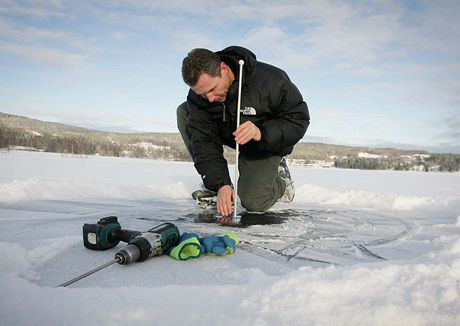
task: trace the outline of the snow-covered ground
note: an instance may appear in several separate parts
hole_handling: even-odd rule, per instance
[[[199,212],[190,196],[200,182],[191,163],[96,157],[79,157],[56,154],[12,151],[0,154],[0,325],[196,325],[460,325],[460,174],[291,168],[296,187],[296,197],[292,204],[278,204],[264,216],[271,224],[228,227],[198,221]],[[143,231],[168,220],[176,224],[181,232],[192,231],[205,235],[216,234],[231,228],[241,240],[235,255],[221,257],[205,256],[180,263],[165,255],[127,266],[113,265],[66,288],[56,286],[112,259],[119,247],[103,252],[86,250],[82,243],[82,225],[115,214],[123,227]],[[246,223],[262,222],[257,218]]]

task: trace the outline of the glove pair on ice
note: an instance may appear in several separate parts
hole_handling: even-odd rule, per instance
[[[186,232],[181,235],[179,244],[170,251],[169,255],[178,260],[186,260],[190,258],[195,258],[200,256],[201,254],[206,253],[210,255],[217,255],[222,256],[228,254],[232,254],[235,252],[238,241],[236,234],[231,231],[224,231],[222,234],[210,236],[202,237],[195,233],[190,233]]]

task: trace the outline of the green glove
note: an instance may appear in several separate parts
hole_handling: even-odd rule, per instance
[[[181,235],[178,245],[172,248],[169,254],[172,258],[179,260],[186,260],[191,258],[195,258],[199,257],[201,253],[205,251],[199,240],[198,234],[194,233],[188,233],[186,232]]]

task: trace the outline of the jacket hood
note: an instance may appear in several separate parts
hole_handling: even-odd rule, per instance
[[[242,59],[244,62],[243,68],[244,76],[243,80],[250,80],[254,73],[257,61],[255,54],[249,50],[243,47],[237,46],[231,46],[215,53],[234,71],[236,77],[238,76],[239,66],[238,61]]]

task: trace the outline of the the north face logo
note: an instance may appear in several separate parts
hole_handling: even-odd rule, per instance
[[[241,110],[241,113],[244,115],[256,115],[256,111],[254,107],[243,107],[245,108]]]

